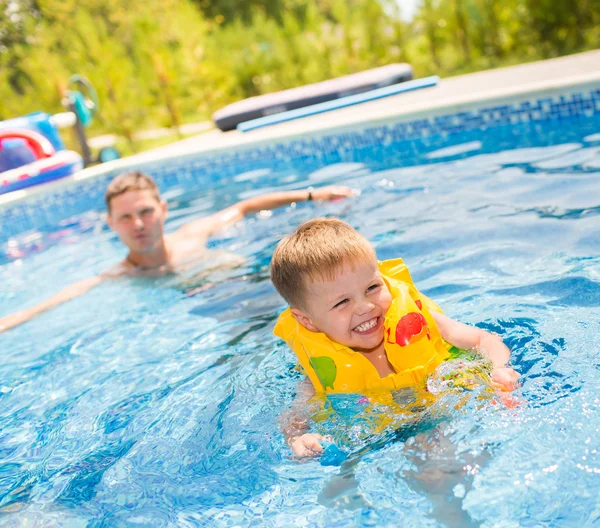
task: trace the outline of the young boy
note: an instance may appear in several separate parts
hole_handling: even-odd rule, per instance
[[[447,357],[450,346],[475,351],[493,363],[492,381],[499,389],[514,390],[519,375],[507,365],[511,353],[499,337],[480,329],[457,322],[444,315],[434,303],[418,292],[402,260],[378,263],[373,246],[353,228],[339,219],[319,218],[304,223],[291,235],[281,240],[274,253],[271,264],[271,278],[277,290],[291,307],[281,315],[274,333],[284,339],[296,353],[312,384],[305,383],[301,390],[302,396],[307,399],[316,392],[360,392],[369,390],[392,389],[418,384]],[[297,422],[284,432],[295,456],[306,456],[321,452],[320,435],[306,433],[307,425]],[[398,324],[394,336],[389,329],[389,319]]]

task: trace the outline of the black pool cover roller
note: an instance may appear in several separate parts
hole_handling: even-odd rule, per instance
[[[404,64],[392,64],[358,73],[304,86],[249,98],[229,105],[215,112],[212,117],[216,125],[223,131],[234,130],[239,123],[269,115],[304,107],[360,93],[411,80],[413,75],[411,65]]]

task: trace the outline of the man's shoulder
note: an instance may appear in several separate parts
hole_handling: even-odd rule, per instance
[[[212,226],[214,222],[213,216],[205,216],[188,222],[184,224],[175,231],[166,236],[173,240],[182,239],[192,236],[200,236],[205,240],[209,235]]]
[[[124,260],[112,266],[99,274],[99,277],[103,279],[109,279],[121,277],[131,273],[133,266],[125,258]]]
[[[199,228],[191,228],[187,229],[186,226],[183,226],[176,231],[165,236],[165,240],[172,252],[172,257],[176,258],[179,256],[205,251],[208,237],[206,232]]]

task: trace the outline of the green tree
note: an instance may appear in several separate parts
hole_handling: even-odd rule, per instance
[[[141,128],[157,126],[178,127],[182,122],[204,118],[223,105],[243,98],[310,83],[395,62],[410,62],[417,77],[435,73],[444,76],[596,48],[600,42],[600,13],[594,0],[422,0],[412,23],[402,21],[396,0],[251,0],[244,2],[233,0],[55,0],[4,0],[0,9],[0,120],[42,109],[51,113],[63,110],[61,102],[69,75],[77,73],[87,76],[97,87],[102,109],[93,130],[117,133],[128,139],[134,148],[134,133]]]

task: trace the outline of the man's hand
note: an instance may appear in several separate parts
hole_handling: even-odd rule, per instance
[[[348,187],[344,186],[325,186],[327,187],[316,188],[311,190],[312,199],[315,200],[324,201],[328,200],[331,201],[348,197],[354,196],[358,193],[356,191]]]
[[[509,392],[515,390],[518,384],[518,380],[521,376],[515,370],[509,367],[504,366],[500,367],[495,367],[492,371],[492,381],[494,386],[499,389],[503,391]]]
[[[322,454],[323,449],[319,441],[326,441],[326,438],[321,435],[314,433],[308,433],[294,439],[291,443],[291,448],[294,455],[298,457],[307,457]]]

